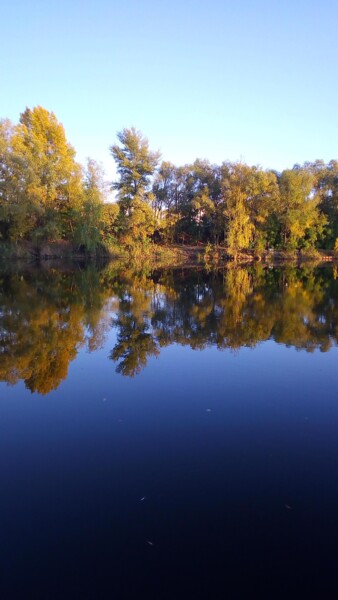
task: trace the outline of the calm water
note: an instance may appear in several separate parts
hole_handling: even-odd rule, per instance
[[[0,597],[45,599],[204,598],[338,598],[338,281],[336,269],[232,269],[216,274],[181,270],[147,273],[117,272],[112,265],[103,269],[72,267],[36,269],[29,267],[1,273],[0,281]]]

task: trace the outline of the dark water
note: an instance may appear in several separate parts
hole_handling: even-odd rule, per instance
[[[181,270],[147,273],[117,272],[112,268],[21,269],[4,271],[0,277],[0,542],[0,598],[72,599],[177,598],[338,598],[338,282],[336,269],[230,269],[220,274]]]

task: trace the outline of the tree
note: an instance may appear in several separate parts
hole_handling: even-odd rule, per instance
[[[23,183],[25,198],[37,216],[34,228],[34,237],[44,239],[57,236],[71,238],[73,234],[73,211],[79,208],[83,200],[81,174],[81,168],[75,161],[75,152],[66,139],[64,128],[53,113],[40,106],[31,109],[27,108],[21,115],[19,124],[15,127],[11,141],[12,154],[24,165],[24,171],[21,175]]]
[[[330,248],[334,247],[338,236],[338,161],[332,159],[327,165],[322,161],[318,160],[313,163],[305,163],[304,168],[309,169],[314,176],[315,180],[315,186],[316,194],[319,199],[319,207],[328,219],[328,225],[325,230],[325,235],[324,244]]]
[[[166,216],[173,212],[176,208],[177,190],[178,181],[177,180],[177,168],[171,163],[167,161],[163,161],[155,175],[152,189],[154,197],[153,206],[156,217]]]
[[[225,226],[226,230],[225,237],[228,250],[235,255],[242,250],[248,249],[253,238],[254,227],[251,221],[247,199],[250,194],[250,167],[241,163],[224,163],[222,166],[222,191],[224,207],[223,212],[225,219]]]
[[[135,198],[129,215],[120,214],[120,238],[130,253],[133,251],[133,247],[138,244],[144,245],[154,233],[156,226],[156,220],[151,207],[137,198]]]
[[[322,234],[326,221],[326,217],[319,211],[318,206],[319,199],[315,196],[314,189],[314,175],[305,169],[295,168],[291,170],[286,170],[282,172],[279,183],[280,193],[280,201],[278,215],[281,228],[281,241],[284,248],[291,250],[299,249],[303,247],[314,247],[317,239]]]
[[[164,160],[161,164],[155,175],[152,189],[153,195],[153,208],[157,222],[157,233],[159,238],[169,243],[173,242],[175,233],[175,226],[179,217],[177,207],[179,181],[178,183],[178,169],[170,162]]]
[[[88,251],[93,253],[102,240],[102,232],[104,225],[103,204],[105,197],[105,191],[104,174],[101,166],[92,159],[87,158],[87,168],[85,173],[84,188],[83,193],[84,197],[82,205],[78,211],[77,220],[77,224],[75,232],[75,240],[79,245],[84,247]]]
[[[37,213],[34,205],[30,202],[26,195],[27,181],[29,174],[29,166],[27,161],[24,156],[18,154],[13,148],[13,140],[15,129],[14,125],[8,120],[4,120],[0,122],[0,238],[6,241],[16,242],[25,237],[27,233],[33,230],[36,223]]]
[[[212,218],[215,209],[211,198],[209,189],[206,184],[194,197],[191,204],[193,211],[193,218],[196,226],[198,241],[204,238],[206,233],[210,233],[210,226]]]
[[[148,141],[136,128],[126,129],[126,128],[117,134],[118,139],[122,146],[116,145],[110,146],[111,153],[116,163],[119,180],[113,184],[113,189],[117,190],[118,194],[118,200],[122,210],[128,216],[135,200],[151,203],[153,197],[150,191],[151,187],[151,178],[157,166],[160,156],[159,152],[150,152]]]
[[[105,241],[112,237],[116,237],[119,212],[119,207],[117,203],[105,203],[103,206],[103,237]]]

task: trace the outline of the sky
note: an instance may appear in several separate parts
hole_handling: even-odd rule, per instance
[[[158,0],[3,0],[1,4],[0,68],[0,117],[17,122],[25,108],[40,105],[54,112],[65,128],[68,141],[75,147],[80,163],[88,156],[102,162],[108,178],[114,178],[114,164],[108,148],[117,141],[116,132],[133,125],[147,137],[152,150],[160,150],[164,159],[179,165],[204,157],[215,163],[240,160],[279,170],[319,158],[327,162],[333,158],[338,159],[338,75],[338,4],[337,0],[234,0],[172,0],[165,2]]]

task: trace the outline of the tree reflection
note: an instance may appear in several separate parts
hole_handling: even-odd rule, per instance
[[[265,340],[272,339],[279,343],[312,352],[316,349],[326,351],[337,341],[338,297],[338,286],[330,269],[301,269],[294,267],[271,269],[258,265],[247,269],[231,267],[221,273],[186,272],[181,270],[156,273],[141,283],[134,277],[125,277],[120,293],[119,309],[112,325],[117,328],[117,343],[109,356],[118,363],[117,371],[124,375],[135,375],[145,366],[149,357],[158,355],[162,347],[172,344],[188,345],[193,349],[201,349],[213,345],[221,349],[237,350],[243,346],[252,347]]]
[[[133,294],[126,290],[120,300],[119,309],[117,315],[113,320],[113,324],[118,330],[117,342],[110,356],[114,361],[118,361],[117,372],[123,375],[133,376],[141,371],[144,366],[146,366],[148,357],[159,355],[159,350],[158,343],[151,331],[150,316],[152,312],[151,301],[152,296],[148,291],[146,283],[143,283],[143,288],[137,285],[133,287]]]
[[[99,274],[94,268],[85,271],[73,272],[50,271],[46,272],[33,271],[22,274],[5,274],[0,281],[0,380],[13,384],[24,379],[27,388],[34,392],[45,394],[57,388],[62,380],[67,376],[69,364],[75,358],[80,347],[86,345],[90,350],[103,343],[102,334],[102,324],[107,320],[107,329],[110,323],[104,316],[104,296],[99,280]]]
[[[162,348],[172,344],[186,345],[195,350],[201,350],[209,346],[236,351],[242,347],[253,347],[262,341],[272,339],[279,343],[309,352],[318,349],[326,353],[338,341],[338,274],[330,268],[303,268],[289,267],[273,269],[258,264],[247,268],[232,266],[221,272],[190,271],[183,269],[135,273],[132,269],[120,271],[113,264],[100,270],[93,266],[85,269],[27,269],[23,272],[6,272],[0,278],[0,379],[10,384],[23,380],[28,389],[44,394],[56,389],[67,376],[69,365],[75,358],[80,348],[92,352],[105,346],[107,333],[113,327],[116,331],[116,342],[108,356],[116,365],[116,371],[125,376],[133,377],[146,366],[149,359],[158,356]]]

